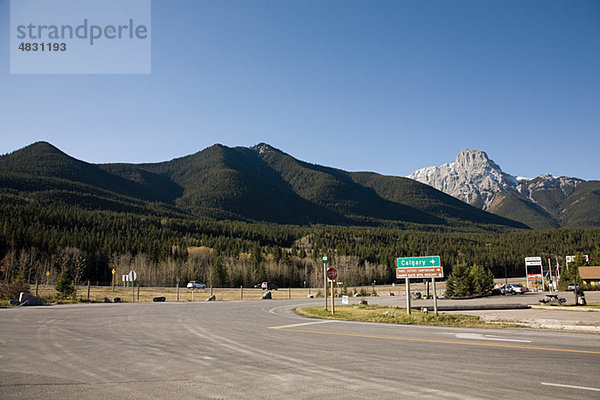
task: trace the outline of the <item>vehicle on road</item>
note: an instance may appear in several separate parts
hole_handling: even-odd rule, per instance
[[[276,284],[272,282],[262,282],[261,285],[261,289],[266,290],[278,290],[278,288]]]
[[[191,281],[187,284],[187,288],[190,289],[205,289],[206,287],[206,285],[200,282],[196,281]]]

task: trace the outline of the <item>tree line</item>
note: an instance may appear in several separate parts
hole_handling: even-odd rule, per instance
[[[524,276],[524,257],[540,255],[546,267],[548,261],[564,265],[564,256],[578,253],[589,254],[596,265],[600,265],[600,229],[513,230],[503,233],[493,232],[449,232],[404,230],[389,228],[326,226],[302,226],[208,220],[189,217],[169,217],[87,209],[68,205],[45,207],[33,204],[3,202],[0,206],[0,281],[55,282],[66,269],[74,281],[109,284],[113,281],[112,269],[118,279],[130,270],[135,269],[143,286],[173,286],[178,278],[182,281],[199,280],[217,287],[251,286],[262,281],[273,281],[283,287],[319,286],[322,278],[322,256],[328,256],[330,265],[338,268],[341,279],[350,286],[395,282],[396,257],[427,255],[439,255],[447,275],[458,264],[479,265],[497,277]]]

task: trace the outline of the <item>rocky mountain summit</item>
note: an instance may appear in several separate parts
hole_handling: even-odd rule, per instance
[[[455,162],[421,169],[414,172],[408,177],[431,186],[476,207],[487,210],[500,192],[516,192],[519,184],[516,178],[503,172],[499,166],[482,151],[466,149],[462,151],[457,157]]]
[[[533,178],[517,177],[504,172],[484,151],[465,149],[458,155],[455,162],[419,169],[407,177],[433,187],[478,208],[525,223],[531,227],[538,228],[565,226],[574,226],[574,220],[587,226],[596,226],[598,217],[588,218],[590,212],[589,207],[595,210],[600,208],[600,194],[597,190],[600,182],[596,181],[585,181],[581,179],[569,177],[556,177],[546,174]],[[579,203],[585,199],[585,210]]]

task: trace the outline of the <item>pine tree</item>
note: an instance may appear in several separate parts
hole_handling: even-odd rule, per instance
[[[57,281],[55,288],[61,298],[67,298],[75,296],[75,287],[74,282],[68,267],[64,266],[62,269]]]
[[[474,295],[482,295],[489,294],[492,290],[494,286],[494,279],[493,275],[490,270],[478,265],[475,265],[470,268],[469,274],[472,281],[472,287]]]
[[[473,294],[473,284],[469,269],[466,263],[459,263],[454,266],[450,275],[446,283],[446,297],[462,297],[469,296]]]
[[[227,272],[220,258],[218,258],[213,265],[211,271],[211,285],[214,287],[224,287],[228,284],[227,279]]]

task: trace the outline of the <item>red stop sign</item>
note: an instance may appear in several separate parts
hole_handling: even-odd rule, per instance
[[[338,273],[337,275],[337,270],[334,268],[332,267],[327,269],[327,278],[331,280],[333,280],[337,279]]]

